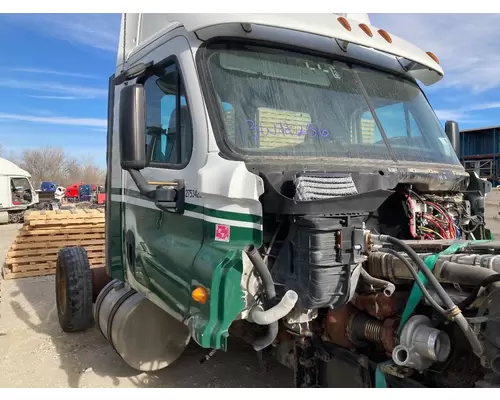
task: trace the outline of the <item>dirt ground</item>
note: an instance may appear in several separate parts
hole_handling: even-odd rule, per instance
[[[493,235],[495,236],[495,239],[500,240],[500,190],[494,190],[487,195],[486,199],[485,210],[486,224],[487,228],[491,230]]]
[[[205,364],[198,363],[207,352],[194,345],[190,346],[179,360],[169,368],[154,374],[138,373],[127,366],[95,328],[80,334],[64,334],[58,325],[54,293],[54,276],[19,279],[0,282],[0,387],[292,387],[293,375],[291,371],[276,363],[270,364],[270,370],[266,372],[262,370],[253,351],[239,343],[230,343],[230,351],[217,353],[215,357]],[[486,205],[487,225],[500,240],[500,191],[494,191],[488,195]],[[0,260],[4,260],[8,248],[21,225],[0,226]]]

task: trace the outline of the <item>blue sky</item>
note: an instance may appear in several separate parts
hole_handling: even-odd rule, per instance
[[[0,53],[0,142],[7,151],[46,146],[62,146],[73,156],[92,157],[103,166],[105,161],[105,147],[108,77],[114,72],[120,21],[120,14],[0,14]],[[434,14],[370,14],[372,24],[410,41],[427,51],[432,51],[438,56],[445,71],[445,79],[434,87],[423,88],[441,120],[455,119],[463,129],[500,124],[500,97],[497,93],[500,85],[498,69],[500,58],[500,15]]]
[[[64,147],[70,154],[79,157],[92,157],[101,165],[105,165],[105,148],[108,78],[114,72],[120,23],[120,14],[82,15],[42,15],[0,14],[0,36],[4,38],[0,43],[0,71],[0,140],[5,150],[18,152],[27,147],[58,146]]]

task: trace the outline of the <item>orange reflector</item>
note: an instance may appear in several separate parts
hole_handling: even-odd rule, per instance
[[[338,21],[346,30],[351,31],[352,29],[348,21],[345,17],[338,17],[337,19]]]
[[[368,26],[367,24],[361,23],[360,25],[359,23],[360,30],[361,28],[364,32],[366,34],[370,37],[373,37],[373,33],[372,32]]]
[[[208,300],[208,293],[206,289],[202,287],[198,287],[192,291],[192,298],[197,302],[201,304],[205,304]]]
[[[431,58],[438,64],[439,64],[439,60],[435,54],[429,51],[430,52],[426,52],[427,55]]]
[[[392,43],[392,39],[388,32],[384,31],[386,30],[379,29],[378,32],[387,42]]]

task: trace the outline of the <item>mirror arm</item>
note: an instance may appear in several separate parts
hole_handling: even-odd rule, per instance
[[[185,189],[184,180],[176,180],[177,186],[176,188],[169,187],[155,186],[149,184],[139,170],[135,169],[128,169],[129,172],[134,182],[137,186],[141,194],[149,199],[153,200],[158,208],[164,211],[180,214],[184,214],[185,196]]]
[[[140,193],[144,196],[154,200],[154,192],[156,191],[156,187],[148,184],[144,177],[139,170],[135,169],[129,169],[129,172],[134,182],[137,186],[138,188]]]

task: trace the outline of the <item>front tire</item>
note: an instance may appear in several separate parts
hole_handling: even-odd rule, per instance
[[[56,275],[55,286],[57,310],[59,323],[64,332],[76,332],[83,331],[91,327],[93,322],[92,311],[93,304],[92,299],[92,276],[88,257],[85,248],[76,246],[62,248],[59,252],[56,264]]]

